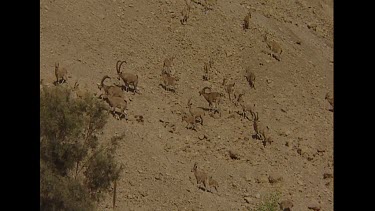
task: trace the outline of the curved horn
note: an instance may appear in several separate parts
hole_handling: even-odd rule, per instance
[[[101,81],[100,85],[103,86],[104,80],[111,77],[107,76],[109,75],[105,75],[105,77],[104,75]]]
[[[122,60],[118,67],[117,73],[120,73],[121,71],[120,72],[122,64],[127,62],[125,61],[125,59],[123,62]]]
[[[119,72],[118,64],[122,61],[118,60],[116,63],[116,70],[118,74]]]

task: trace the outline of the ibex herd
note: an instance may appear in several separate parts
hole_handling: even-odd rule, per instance
[[[117,82],[110,85],[105,84],[106,79],[113,79],[108,75],[104,75],[97,87],[102,93],[98,96],[109,104],[108,112],[111,112],[118,121],[123,118],[128,119],[127,109],[129,103],[123,91],[127,92],[132,91],[134,96],[138,91],[139,75],[128,72],[122,72],[121,67],[126,61],[117,60],[116,65],[116,76],[114,77]],[[246,102],[243,97],[246,93],[242,90],[235,89],[236,84],[240,84],[238,80],[228,82],[228,77],[223,77],[222,85],[224,92],[228,94],[229,102],[240,108],[239,115],[249,120],[253,123],[254,135],[255,139],[261,140],[264,146],[273,142],[268,125],[258,119],[259,118],[255,103]],[[174,74],[173,67],[175,56],[171,56],[163,61],[163,65],[161,73],[161,85],[167,91],[176,92],[176,83],[179,79]],[[191,129],[196,131],[197,123],[203,126],[205,113],[201,108],[193,107],[192,97],[189,97],[187,105],[188,112],[182,114],[181,121],[187,123],[186,128]],[[207,101],[209,107],[208,110],[214,113],[222,114],[220,107],[225,95],[217,90],[213,92],[210,86],[205,86],[197,93]],[[202,184],[206,191],[212,192],[212,187],[218,192],[219,183],[202,170],[198,170],[198,164],[195,162],[191,172],[193,172],[198,186]],[[267,33],[263,36],[263,40],[271,51],[271,56],[279,61],[283,50],[280,44],[273,39]],[[53,85],[59,85],[67,82],[69,77],[67,70],[59,65],[59,63],[55,63],[55,74],[56,80]],[[203,81],[212,81],[212,68],[215,62],[210,57],[203,65]],[[180,23],[186,26],[192,9],[191,3],[185,0],[185,6],[181,12]],[[256,77],[249,67],[246,67],[244,77],[249,85],[250,89],[256,90]],[[216,0],[192,0],[194,3],[202,5],[206,12],[212,9],[213,4],[216,4]],[[74,94],[73,98],[83,98],[85,92],[79,87],[79,83],[75,82],[72,90]],[[246,32],[250,27],[251,14],[249,10],[243,20],[243,28]],[[328,92],[325,97],[332,107],[329,111],[333,111],[334,104],[334,100]],[[51,86],[42,79],[40,82],[41,92],[43,87]],[[136,115],[138,121],[143,122],[143,116]],[[251,119],[249,117],[250,113]]]

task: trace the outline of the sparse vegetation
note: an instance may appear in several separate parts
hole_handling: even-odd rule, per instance
[[[264,201],[261,202],[254,211],[278,211],[279,209],[279,205],[278,203],[280,199],[281,193],[279,192],[275,192],[277,193],[273,193],[265,197]]]
[[[40,96],[40,210],[93,210],[95,207],[95,200],[99,200],[103,195],[103,193],[109,192],[111,184],[118,179],[121,169],[115,160],[114,155],[117,141],[123,137],[115,137],[107,144],[99,144],[98,138],[98,134],[103,128],[107,121],[107,114],[103,110],[103,104],[87,92],[82,99],[77,99],[69,97],[72,91],[72,89],[59,86],[57,87],[43,87],[43,91]]]

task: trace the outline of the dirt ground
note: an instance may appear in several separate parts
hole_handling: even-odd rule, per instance
[[[333,93],[333,0],[297,0],[293,1],[273,0],[229,0],[206,1],[212,4],[209,10],[205,10],[205,0],[190,1],[191,9],[187,24],[180,24],[181,12],[185,6],[185,0],[116,0],[104,1],[82,0],[40,0],[40,78],[51,84],[54,80],[54,63],[58,62],[69,71],[68,86],[78,81],[81,87],[94,93],[98,92],[97,84],[105,74],[115,78],[117,60],[127,60],[120,70],[139,75],[139,94],[127,92],[129,121],[110,118],[103,135],[103,141],[115,133],[125,133],[125,137],[117,152],[117,157],[126,168],[117,184],[117,195],[116,210],[242,210],[253,209],[270,194],[278,191],[282,193],[280,200],[293,200],[293,210],[309,210],[308,206],[320,206],[323,211],[333,210],[333,178],[325,178],[324,174],[333,174],[333,114],[325,97],[327,92]],[[264,147],[261,141],[254,138],[253,122],[238,115],[240,108],[231,103],[222,85],[223,78],[227,78],[228,83],[236,82],[235,89],[244,91],[244,101],[255,105],[261,122],[268,126],[274,142]],[[188,112],[187,103],[190,97],[194,107],[208,108],[208,103],[198,92],[205,86],[212,87],[212,91],[225,93],[220,105],[221,116],[205,111],[203,126],[198,124],[196,131],[186,128],[181,116],[182,112]],[[174,55],[173,74],[178,77],[176,92],[165,91],[160,85],[163,60]],[[197,187],[192,168],[196,161],[199,169],[208,173],[219,183],[218,191],[207,192]],[[263,38],[266,33],[283,47],[279,62],[272,55]],[[213,62],[211,80],[203,81],[203,65],[211,58]],[[244,76],[247,66],[256,76],[255,89],[251,89]],[[108,197],[98,205],[98,210],[112,210],[112,197]],[[249,10],[251,14],[249,29],[244,30],[242,24]],[[237,154],[240,159],[230,159],[229,150]],[[135,115],[143,115],[144,122],[136,122]],[[270,182],[269,176],[282,179],[277,182]],[[106,80],[107,85],[114,81]]]

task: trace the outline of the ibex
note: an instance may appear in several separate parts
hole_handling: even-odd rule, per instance
[[[133,87],[133,93],[134,95],[137,89],[138,81],[138,75],[135,75],[131,73],[123,73],[120,71],[122,63],[126,63],[126,61],[117,61],[116,66],[116,68],[118,76],[118,80],[122,80],[125,84],[125,88],[127,92],[129,89],[129,87],[130,83]]]
[[[172,72],[171,68],[172,70],[173,61],[175,57],[173,56],[169,58],[166,58],[163,63],[163,67],[162,74],[168,74],[170,77],[172,74]]]
[[[165,90],[175,92],[176,78],[167,74],[168,73],[164,73],[160,76],[162,76],[162,83],[163,83],[162,85],[164,86]]]
[[[195,130],[196,132],[196,119],[193,115],[189,114],[185,114],[187,113],[183,114],[182,119],[182,123],[184,120],[187,124],[186,128],[189,129]]]
[[[271,137],[270,138],[269,128],[267,126],[260,122],[259,121],[258,113],[256,112],[253,125],[254,129],[255,130],[257,139],[263,140],[262,141],[264,146],[266,146],[266,142],[267,143],[271,144],[273,141]]]
[[[243,118],[245,118],[250,119],[248,118],[246,113],[249,112],[250,112],[251,116],[252,116],[252,120],[254,120],[255,116],[255,104],[252,105],[252,104],[245,103],[245,102],[242,97],[243,95],[244,94],[240,94],[238,98],[238,102],[240,105],[242,109],[242,114]]]
[[[272,39],[269,39],[269,36],[267,32],[264,36],[264,40],[266,43],[269,49],[272,51],[271,56],[275,58],[276,60],[280,61],[281,59],[281,54],[283,51],[281,45],[279,43]]]
[[[204,87],[200,92],[199,90],[199,94],[203,96],[209,104],[210,107],[214,106],[218,112],[218,106],[220,103],[221,98],[223,95],[223,94],[218,92],[214,92],[206,93],[206,89],[212,89],[208,87]]]
[[[333,108],[329,110],[332,111],[334,110],[334,99],[335,98],[331,97],[330,93],[327,93],[325,97],[325,98],[329,103],[332,107]]]
[[[181,14],[181,18],[180,20],[181,24],[185,25],[186,24],[189,17],[190,12],[191,8],[189,4],[186,4],[186,5],[182,11]]]
[[[204,71],[203,80],[207,81],[210,80],[211,71],[210,71],[212,67],[213,63],[212,59],[211,58],[208,62],[204,62]]]
[[[251,69],[247,68],[246,71],[245,76],[251,88],[257,89],[255,87],[255,80],[256,78],[254,73],[249,70]]]
[[[67,70],[65,68],[61,68],[59,67],[59,63],[55,63],[55,72],[56,80],[55,84],[57,85],[63,83],[65,83],[67,80]]]
[[[232,100],[231,95],[234,91],[235,82],[234,82],[231,84],[226,84],[226,80],[228,79],[224,78],[222,84],[224,86],[224,90],[228,93],[229,99],[232,103]]]
[[[244,19],[243,28],[244,30],[249,29],[250,19],[251,19],[251,15],[250,10],[247,15],[246,15]]]
[[[127,115],[126,111],[127,107],[127,101],[124,99],[120,97],[112,96],[105,94],[104,96],[103,94],[103,99],[105,99],[108,103],[110,105],[111,109],[110,109],[116,118],[116,119],[120,120],[122,116],[126,119],[127,119]],[[120,114],[119,116],[116,116],[116,109],[118,109]]]
[[[110,78],[108,75],[106,75],[102,78],[101,83],[97,83],[98,89],[101,90],[103,89],[104,90],[104,94],[106,94],[110,96],[115,96],[124,98],[124,94],[121,88],[117,86],[109,86],[104,84],[105,79]]]
[[[194,165],[193,169],[191,171],[192,173],[193,171],[196,179],[196,183],[199,187],[199,184],[203,184],[206,191],[207,191],[208,181],[208,177],[206,173],[202,171],[198,171],[197,168],[197,162],[195,162]]]
[[[192,104],[191,99],[193,98],[189,98],[188,103],[189,112],[193,117],[194,115],[195,121],[198,117],[202,126],[203,124],[203,116],[205,115],[204,111],[195,107],[192,107]]]

